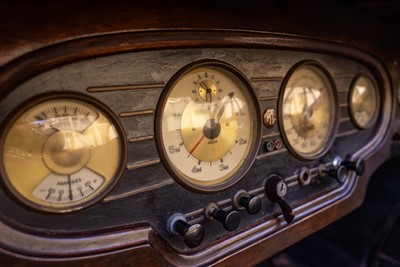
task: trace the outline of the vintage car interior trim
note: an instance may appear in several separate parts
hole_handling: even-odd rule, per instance
[[[79,211],[89,221],[75,229],[67,225],[74,219],[74,213],[67,214],[62,226],[47,225],[48,215],[38,214],[26,226],[21,212],[14,214],[15,218],[4,216],[8,211],[2,211],[0,226],[1,248],[4,253],[18,255],[27,259],[83,259],[103,255],[119,253],[128,255],[135,250],[157,254],[161,260],[173,265],[230,265],[241,255],[249,255],[254,263],[273,254],[350,212],[361,204],[368,182],[367,177],[357,175],[355,170],[346,170],[345,179],[327,179],[342,149],[334,144],[322,153],[303,161],[291,156],[287,146],[281,142],[280,121],[273,128],[262,128],[253,148],[255,160],[245,177],[214,195],[180,187],[171,177],[166,170],[168,162],[158,156],[154,132],[158,132],[157,104],[166,84],[183,67],[194,60],[187,58],[188,52],[193,52],[195,59],[209,62],[222,61],[239,68],[254,89],[261,112],[256,112],[261,127],[263,127],[261,115],[266,108],[280,109],[278,104],[280,85],[288,71],[280,70],[284,76],[274,75],[266,77],[254,76],[238,58],[255,57],[261,54],[287,59],[285,68],[289,69],[303,60],[315,61],[327,68],[327,62],[338,61],[332,65],[340,70],[340,59],[348,62],[351,67],[357,66],[375,77],[380,96],[379,115],[373,126],[363,131],[353,128],[352,122],[346,117],[338,117],[333,138],[344,146],[348,137],[361,132],[362,142],[352,148],[348,160],[353,161],[359,158],[368,161],[370,155],[382,149],[390,134],[387,130],[392,119],[394,101],[388,71],[376,57],[356,48],[337,43],[286,35],[262,32],[213,30],[207,31],[174,30],[174,31],[131,32],[89,37],[57,44],[25,55],[5,66],[0,74],[1,98],[0,120],[4,120],[9,111],[3,103],[17,108],[16,102],[31,98],[28,94],[31,85],[41,81],[62,79],[53,75],[58,75],[67,67],[73,68],[74,64],[97,64],[90,60],[107,60],[117,56],[129,63],[125,56],[140,55],[148,59],[160,52],[175,60],[175,66],[164,66],[155,78],[156,82],[147,84],[148,80],[137,80],[137,85],[125,84],[82,86],[81,91],[110,106],[114,113],[120,114],[126,141],[127,158],[126,167],[117,186],[96,206]],[[174,235],[167,231],[167,218],[178,212],[185,217],[187,225],[202,224],[208,233],[197,247],[186,246],[179,235]],[[254,217],[242,210],[239,227],[231,231],[227,219],[228,214],[234,218],[235,211],[231,204],[233,195],[244,187],[249,195],[263,200],[264,209]],[[147,201],[151,206],[161,199],[155,190],[164,190],[172,195],[168,198],[172,203],[188,201],[188,206],[178,206],[176,210],[167,210],[163,205],[152,211],[143,211],[143,218],[135,213],[136,205]],[[152,95],[141,95],[145,107],[124,109],[117,100],[110,100],[114,93],[128,93],[150,91]],[[272,176],[286,167],[273,159],[286,156],[297,167],[283,172],[281,181],[277,181],[283,191],[275,197],[265,188]],[[347,96],[350,89],[337,84],[342,79],[352,80],[358,73],[330,73],[338,91],[338,109],[348,110]],[[130,212],[129,216],[110,221],[107,227],[90,215],[96,208],[100,213],[102,204],[111,214],[114,209]],[[325,187],[320,191],[315,191],[309,184],[299,181],[302,165],[307,165],[310,180],[320,177]],[[71,88],[58,82],[59,88],[50,87],[39,90],[61,92]],[[313,196],[291,197],[292,190],[299,192],[312,192]],[[371,172],[380,164],[378,160],[367,164],[367,171]],[[252,249],[264,249],[264,255],[251,254]],[[191,195],[186,200],[173,199],[177,195]],[[273,247],[277,239],[284,240],[279,247]],[[218,214],[223,214],[223,226],[219,224]],[[209,202],[215,204],[214,210],[208,211]],[[275,85],[263,87],[262,83],[275,83]],[[132,197],[137,197],[137,204],[132,205]],[[149,168],[154,172],[154,176],[149,176]],[[143,154],[135,153],[140,148]],[[312,221],[313,227],[307,225]]]

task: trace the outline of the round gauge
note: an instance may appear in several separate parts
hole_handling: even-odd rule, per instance
[[[6,186],[16,197],[31,207],[52,212],[67,212],[85,207],[96,201],[107,193],[115,183],[122,171],[122,167],[125,160],[125,140],[116,120],[105,108],[90,99],[71,95],[63,96],[43,96],[41,100],[28,105],[12,117],[1,140],[2,154],[2,175]]]
[[[365,129],[369,127],[374,123],[377,118],[378,110],[378,95],[377,88],[374,83],[368,76],[361,75],[356,77],[352,85],[350,92],[350,102],[349,104],[351,117],[354,123],[360,128]]]
[[[333,135],[337,127],[338,100],[334,90],[334,86],[327,72],[315,63],[307,62],[294,67],[286,79],[284,85],[280,99],[280,124],[283,136],[290,151],[296,156],[301,159],[314,159],[325,153],[330,147],[333,141]]]
[[[185,68],[170,82],[163,96],[157,118],[159,150],[172,176],[182,184],[201,191],[216,191],[227,187],[241,178],[248,169],[253,161],[259,144],[260,128],[260,114],[256,99],[249,84],[238,71],[223,63],[216,62],[212,63],[198,63]]]

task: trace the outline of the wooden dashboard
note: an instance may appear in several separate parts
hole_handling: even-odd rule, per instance
[[[61,265],[98,266],[135,264],[184,266],[211,265],[229,266],[256,264],[342,217],[362,204],[370,176],[391,154],[391,139],[399,130],[397,90],[399,85],[398,52],[394,28],[390,22],[332,2],[305,6],[299,3],[287,1],[242,4],[237,2],[208,3],[204,6],[160,2],[144,4],[119,3],[107,4],[46,3],[42,6],[30,3],[6,4],[0,12],[0,64],[0,145],[1,152],[0,223],[0,262],[9,266],[41,265]],[[356,90],[369,90],[369,99],[353,100]]]

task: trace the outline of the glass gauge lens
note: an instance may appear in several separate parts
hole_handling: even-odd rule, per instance
[[[109,115],[89,101],[71,97],[50,98],[21,111],[11,121],[2,140],[3,168],[3,178],[10,191],[27,205],[43,210],[55,212],[65,212],[81,208],[92,203],[101,195],[107,192],[114,183],[121,170],[121,162],[123,162],[123,146],[120,133]]]
[[[350,93],[350,111],[353,122],[359,127],[364,129],[370,127],[375,121],[377,117],[378,111],[378,94],[377,89],[374,82],[369,78],[365,76],[359,76],[354,80]]]
[[[193,188],[208,191],[218,190],[230,185],[242,176],[254,159],[256,150],[254,147],[260,131],[259,120],[259,112],[255,98],[249,85],[237,72],[222,64],[197,66],[185,71],[176,79],[172,83],[165,95],[164,102],[159,113],[160,140],[161,151],[170,170],[175,178],[180,182]]]
[[[317,65],[312,63],[307,63],[299,66],[292,71],[285,84],[280,106],[281,114],[281,127],[283,131],[283,136],[291,152],[302,159],[313,159],[325,153],[329,148],[333,141],[333,136],[337,123],[337,98],[334,92],[333,86],[326,72]]]

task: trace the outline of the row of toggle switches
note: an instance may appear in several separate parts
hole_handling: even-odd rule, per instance
[[[215,220],[221,223],[226,231],[234,231],[240,225],[240,216],[238,211],[246,210],[249,214],[254,215],[260,211],[261,207],[261,198],[257,196],[250,196],[245,190],[240,190],[234,196],[232,202],[234,209],[229,211],[219,208],[217,204],[213,203],[209,203],[204,210],[204,217],[208,220]],[[177,234],[182,236],[186,245],[192,248],[200,245],[204,237],[204,231],[203,226],[199,223],[193,224],[189,224],[183,214],[176,213],[168,221],[168,231],[173,234]],[[268,199],[278,205],[282,211],[283,217],[287,223],[291,223],[295,217],[292,209],[288,203],[283,198],[286,194],[288,190],[287,185],[281,175],[273,174],[267,180],[265,184],[265,192]],[[344,183],[349,170],[355,171],[358,175],[362,175],[365,168],[364,161],[360,159],[353,161],[344,161],[339,157],[335,157],[332,163],[332,167],[327,169],[324,164],[318,167],[319,176],[324,176],[327,174],[336,179],[340,184]],[[300,171],[299,178],[301,184],[306,185],[311,180],[310,175],[306,168]]]

